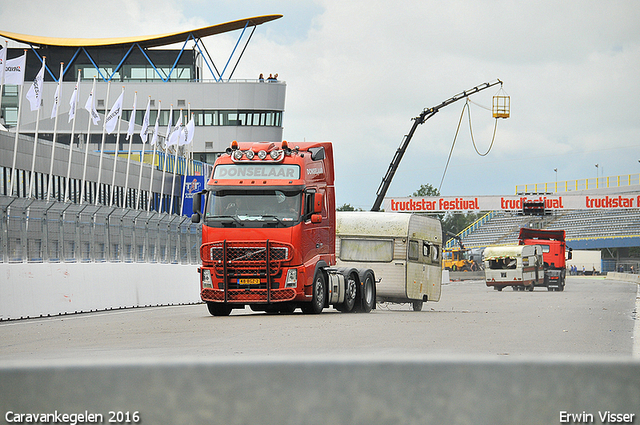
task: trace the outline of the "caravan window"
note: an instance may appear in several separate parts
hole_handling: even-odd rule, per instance
[[[412,240],[410,240],[409,243],[408,252],[408,256],[409,260],[418,261],[419,259],[419,246],[418,241]]]
[[[390,262],[393,258],[393,240],[367,239],[341,239],[340,248],[340,259],[344,261],[379,262]]]
[[[431,248],[431,258],[433,262],[438,262],[439,260],[439,247],[436,245],[432,245]]]

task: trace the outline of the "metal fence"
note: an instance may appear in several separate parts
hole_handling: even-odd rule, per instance
[[[4,263],[39,262],[122,262],[131,263],[138,262],[180,264],[200,264],[199,248],[201,241],[201,226],[191,223],[190,217],[131,209],[58,202],[49,202],[35,199],[1,196],[0,201],[0,235],[2,239],[0,259]]]

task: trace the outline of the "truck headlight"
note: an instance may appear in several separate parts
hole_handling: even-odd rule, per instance
[[[285,288],[296,288],[297,286],[297,269],[289,269],[287,273],[285,284]]]
[[[211,277],[211,273],[209,269],[204,269],[202,272],[202,284],[203,288],[206,288],[213,289],[213,287]]]

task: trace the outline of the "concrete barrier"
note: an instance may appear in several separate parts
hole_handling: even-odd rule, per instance
[[[610,279],[620,281],[631,282],[640,284],[640,275],[634,274],[623,273],[615,272],[607,272],[606,279]]]
[[[448,424],[511,424],[610,423],[611,418],[620,419],[615,423],[638,423],[640,412],[640,363],[629,360],[602,361],[590,360],[553,361],[496,359],[443,358],[367,359],[318,357],[304,360],[289,358],[273,360],[246,358],[213,361],[188,359],[168,362],[133,362],[90,365],[63,363],[40,365],[0,364],[0,412],[7,423],[17,423],[15,414],[59,414],[60,423],[74,423],[62,420],[62,414],[103,415],[102,419],[83,423],[106,423],[119,417],[119,423],[168,424],[323,424]],[[582,415],[580,420],[569,420],[569,415]],[[600,415],[613,415],[606,421],[600,421]]]
[[[145,263],[49,263],[34,264],[20,263],[18,264],[0,264],[0,320],[28,318],[132,307],[186,304],[199,302],[199,279],[196,265],[153,264]]]

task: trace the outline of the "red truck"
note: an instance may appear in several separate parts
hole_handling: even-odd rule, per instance
[[[527,228],[521,228],[519,235],[519,245],[539,245],[542,247],[544,266],[544,282],[542,286],[546,286],[549,291],[563,291],[565,286],[566,270],[566,259],[571,259],[572,255],[571,248],[566,255],[565,230],[547,230]]]
[[[291,148],[286,141],[279,143],[238,143],[234,141],[225,153],[218,157],[205,189],[194,197],[192,222],[202,222],[202,244],[200,250],[202,265],[199,269],[202,300],[206,302],[210,313],[215,316],[227,316],[234,309],[249,306],[252,310],[273,313],[290,313],[300,307],[304,313],[318,313],[330,305],[343,312],[357,311],[368,312],[375,307],[375,275],[372,269],[335,268],[336,220],[333,153],[330,142],[300,143]]]

